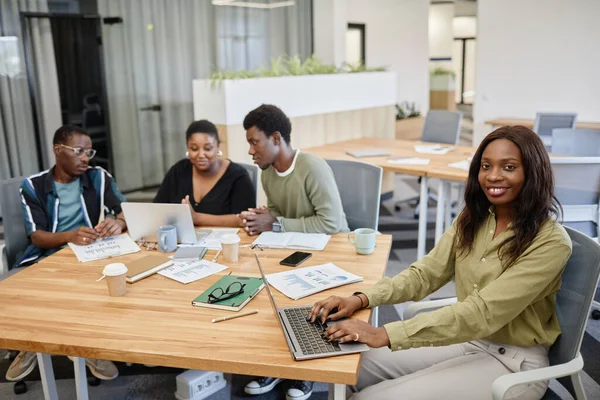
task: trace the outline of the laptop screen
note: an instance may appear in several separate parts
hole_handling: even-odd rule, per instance
[[[270,300],[271,305],[275,314],[278,318],[279,321],[279,316],[277,308],[272,292],[268,283],[268,281],[263,271],[257,254],[255,252],[254,256],[257,263],[258,267]]]

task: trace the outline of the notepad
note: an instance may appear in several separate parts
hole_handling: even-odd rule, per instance
[[[324,250],[331,237],[325,234],[291,232],[280,233],[269,232],[262,232],[259,236],[252,244],[267,248],[280,248],[300,250],[309,250],[320,251]]]
[[[221,278],[215,283],[192,301],[192,305],[201,307],[214,308],[232,311],[239,311],[264,288],[264,283],[261,278],[249,277],[244,276],[226,275]],[[242,284],[244,285],[242,293],[227,299],[221,301],[209,302],[209,296],[212,292],[215,297],[221,297],[228,287],[233,294],[240,289]]]
[[[179,247],[172,257],[175,262],[182,261],[193,261],[202,259],[207,251],[207,247]]]
[[[356,158],[370,157],[389,156],[390,154],[388,151],[376,149],[368,149],[364,150],[352,151],[347,151],[346,153]]]
[[[166,255],[153,255],[148,255],[132,262],[125,263],[128,270],[126,274],[126,281],[129,283],[133,283],[153,274],[162,269],[171,266],[172,262]]]

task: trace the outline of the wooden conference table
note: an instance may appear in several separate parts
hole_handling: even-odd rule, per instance
[[[360,355],[350,355],[298,362],[293,360],[282,332],[270,305],[265,289],[242,310],[259,309],[258,314],[218,323],[210,323],[213,318],[235,314],[225,311],[192,306],[190,301],[227,273],[260,277],[252,251],[248,248],[240,248],[240,262],[231,264],[218,260],[230,267],[222,272],[185,285],[159,275],[154,275],[128,286],[125,297],[109,297],[105,281],[96,282],[108,262],[128,262],[145,256],[146,251],[99,261],[79,263],[68,247],[0,282],[0,348],[37,352],[45,399],[58,399],[50,354],[75,356],[75,373],[77,396],[79,400],[88,398],[85,364],[82,357],[192,369],[219,371],[229,373],[299,379],[330,383],[336,399],[345,399],[345,385],[357,383]],[[361,282],[333,289],[295,301],[274,290],[275,299],[279,307],[310,304],[331,295],[347,295],[371,286],[384,275],[391,246],[391,235],[378,235],[374,254],[367,256],[358,256],[344,234],[333,235],[324,252],[314,252],[306,267],[330,262],[365,279]],[[290,254],[290,250],[269,249],[257,251],[266,274],[290,269],[279,265],[279,261]],[[355,317],[368,322],[371,310],[361,310]],[[254,240],[240,230],[243,245]],[[211,261],[216,252],[210,250],[204,258]]]
[[[427,145],[435,145],[435,143],[425,143],[417,141],[375,138],[363,138],[353,140],[332,143],[316,147],[302,149],[302,151],[316,155],[325,159],[334,159],[364,162],[380,166],[384,171],[421,177],[420,198],[427,198],[428,184],[428,178],[437,178],[441,180],[438,192],[438,200],[436,214],[436,225],[435,242],[439,240],[446,226],[450,225],[450,202],[445,200],[449,192],[450,181],[466,183],[468,171],[464,169],[449,167],[449,164],[466,160],[474,154],[476,148],[468,146],[459,146],[451,145],[454,149],[445,154],[425,154],[416,152],[414,146],[418,144]],[[418,242],[417,255],[419,259],[425,255],[427,216],[427,202],[420,202],[419,207]],[[374,149],[387,151],[391,155],[387,156],[356,158],[345,153],[349,151],[368,150]],[[388,163],[389,158],[413,157],[426,158],[430,160],[429,165],[399,164]],[[446,144],[440,144],[440,146],[450,146]]]
[[[528,128],[532,129],[534,125],[534,120],[529,119],[509,118],[499,118],[485,121],[485,124],[492,125],[498,127],[503,126],[507,126],[522,125]],[[581,129],[585,129],[600,130],[600,122],[579,122],[579,120],[576,124],[576,128]]]

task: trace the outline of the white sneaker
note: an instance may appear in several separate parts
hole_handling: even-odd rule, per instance
[[[282,382],[280,378],[265,377],[261,377],[250,382],[246,385],[244,389],[245,393],[252,395],[257,395],[269,392],[279,383]]]

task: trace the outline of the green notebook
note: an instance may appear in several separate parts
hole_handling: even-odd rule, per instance
[[[193,306],[207,307],[233,311],[238,311],[244,307],[253,297],[257,295],[264,286],[263,280],[260,278],[230,275],[225,275],[214,284],[192,301]],[[241,291],[243,285],[243,292],[236,294]]]

